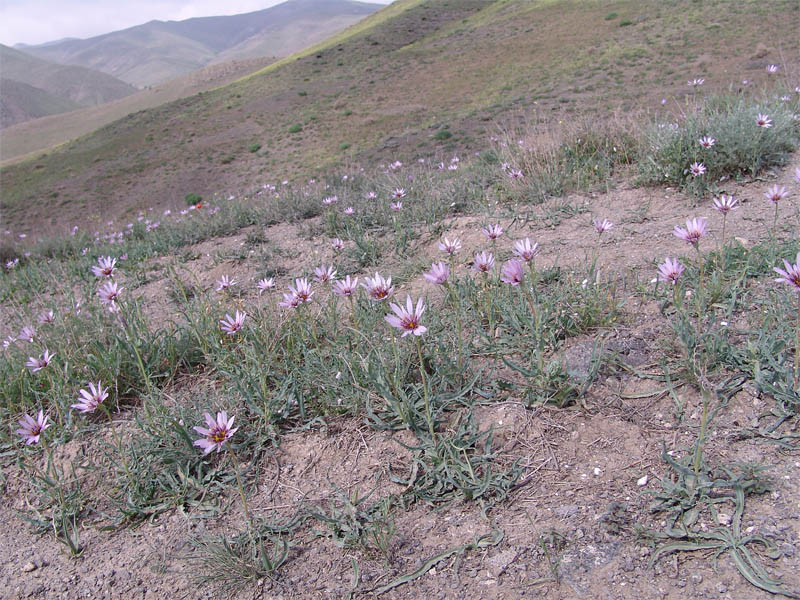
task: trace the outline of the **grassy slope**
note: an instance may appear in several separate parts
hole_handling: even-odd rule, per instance
[[[664,97],[684,98],[687,79],[703,75],[709,87],[726,87],[732,81],[763,78],[766,62],[783,62],[784,73],[796,71],[798,8],[795,1],[753,2],[570,1],[466,0],[459,2],[410,0],[399,2],[317,48],[278,63],[249,78],[217,90],[127,117],[46,157],[3,169],[2,209],[4,221],[28,228],[53,222],[53,207],[58,207],[58,222],[69,222],[90,213],[116,214],[140,207],[180,201],[189,191],[203,195],[240,189],[278,178],[307,176],[317,170],[343,161],[368,161],[482,147],[500,123],[533,107],[543,121],[567,118],[573,113],[627,109]],[[756,50],[766,30],[782,45]],[[433,136],[447,126],[452,137],[441,142]],[[295,123],[303,126],[299,133],[289,133]],[[260,144],[259,152],[247,151]]]

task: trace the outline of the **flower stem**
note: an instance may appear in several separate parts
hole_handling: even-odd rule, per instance
[[[421,341],[419,337],[415,335],[419,361],[419,366],[423,387],[428,427],[431,440],[434,438],[434,421],[431,409],[427,379],[424,366]]]

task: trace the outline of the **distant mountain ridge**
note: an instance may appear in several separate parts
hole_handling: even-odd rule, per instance
[[[55,64],[0,44],[0,63],[2,75],[0,82],[0,128],[40,117],[100,104],[125,97],[137,91],[133,86],[107,74],[80,66]]]
[[[166,81],[215,62],[266,56],[283,57],[321,40],[379,10],[383,5],[347,0],[291,0],[260,11],[230,16],[202,17],[179,21],[153,21],[127,29],[86,39],[69,39],[24,48],[25,53],[56,63],[82,66],[104,72],[137,87],[143,87]]]

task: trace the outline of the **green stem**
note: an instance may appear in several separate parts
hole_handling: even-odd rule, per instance
[[[240,472],[238,461],[229,443],[227,445],[227,449],[235,472],[239,494],[242,502],[243,512],[247,522],[249,530],[252,536],[252,522],[249,510],[248,508],[246,496],[242,482]]]
[[[800,316],[800,293],[797,294],[798,300],[798,310],[796,328],[795,350],[794,359],[794,389],[796,390],[800,389]]]
[[[707,427],[709,402],[709,393],[706,389],[702,389],[703,407],[703,411],[701,421],[701,427],[699,437],[698,437],[694,460],[694,471],[696,476],[699,476],[700,468],[702,460],[702,446],[705,440]]]
[[[430,400],[426,374],[424,366],[421,341],[419,336],[415,335],[419,361],[419,366],[424,393],[426,412],[429,432],[432,442],[434,438],[434,422],[431,410]]]

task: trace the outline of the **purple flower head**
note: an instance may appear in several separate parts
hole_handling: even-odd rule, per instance
[[[353,279],[348,275],[344,280],[340,280],[335,282],[332,287],[332,290],[335,294],[346,297],[350,297],[356,292],[358,283],[358,277]]]
[[[31,445],[39,442],[40,434],[51,425],[48,421],[48,417],[44,415],[41,409],[35,419],[29,415],[25,414],[18,422],[21,427],[14,431],[22,437],[26,445]]]
[[[38,316],[38,321],[43,324],[51,324],[55,321],[54,312],[51,310],[42,312]]]
[[[43,354],[39,358],[34,357],[30,357],[26,363],[26,365],[30,370],[33,373],[37,372],[43,369],[49,365],[55,355],[49,352],[49,350],[45,349]]]
[[[477,271],[487,273],[493,269],[494,265],[494,257],[492,253],[482,252],[475,254],[472,268]]]
[[[664,263],[658,265],[659,274],[658,277],[660,281],[666,282],[670,282],[675,285],[683,272],[684,268],[677,260],[666,257]]]
[[[391,193],[391,197],[397,200],[397,199],[401,199],[405,197],[406,196],[406,192],[404,188],[395,188]]]
[[[706,173],[707,169],[705,165],[702,163],[693,162],[689,168],[689,172],[695,177],[701,176]]]
[[[403,331],[401,338],[409,334],[420,336],[426,332],[428,329],[420,324],[421,317],[425,309],[423,299],[419,298],[415,308],[410,296],[407,296],[406,307],[404,308],[394,303],[390,303],[390,307],[395,314],[386,315],[385,320],[392,326]]]
[[[216,291],[224,291],[235,285],[239,283],[233,279],[229,279],[228,275],[222,275],[220,279],[216,281]]]
[[[501,273],[501,281],[509,284],[513,286],[518,286],[522,282],[524,274],[523,265],[522,261],[515,259],[511,259],[504,264]]]
[[[328,266],[324,264],[314,269],[314,280],[319,283],[324,283],[335,280],[337,272],[332,266]]]
[[[774,271],[780,275],[781,277],[775,279],[776,282],[788,284],[794,286],[795,291],[800,295],[800,252],[799,252],[796,259],[796,263],[793,265],[784,259],[785,270],[775,267]]]
[[[322,199],[323,206],[324,205],[331,205],[337,202],[338,202],[338,197],[334,195],[335,196],[329,196]]]
[[[449,255],[453,255],[461,249],[461,242],[458,238],[454,238],[451,240],[445,237],[438,243],[439,250],[445,252]]]
[[[365,283],[361,284],[364,288],[371,299],[375,301],[381,301],[387,299],[394,291],[394,287],[391,283],[391,276],[385,279],[380,274],[376,272],[374,278],[365,277]]]
[[[595,218],[593,222],[594,227],[597,233],[602,236],[602,234],[612,229],[614,224],[606,218],[602,220]]]
[[[398,212],[402,210],[403,208],[403,203],[400,201],[395,201],[397,202],[392,202],[390,205],[390,209],[393,211]]]
[[[697,217],[699,218],[687,219],[686,224],[686,228],[675,226],[674,231],[674,235],[696,246],[699,244],[700,239],[706,235],[706,219],[702,217]]]
[[[117,303],[121,292],[124,288],[117,286],[116,282],[112,281],[107,281],[98,289],[97,293],[100,299],[101,304],[108,307],[108,310],[115,313],[119,308]]]
[[[523,240],[519,240],[514,244],[513,253],[527,263],[534,259],[538,255],[540,251],[537,243],[532,243],[528,237]]]
[[[764,196],[774,204],[776,204],[780,201],[786,198],[788,194],[784,186],[779,187],[777,184],[775,184],[765,192]]]
[[[246,317],[246,313],[237,310],[234,317],[232,317],[227,313],[224,318],[219,321],[221,330],[228,335],[233,335],[239,332],[242,328]]]
[[[22,341],[26,341],[31,343],[35,340],[36,332],[34,328],[30,326],[24,326],[17,337],[18,340]]]
[[[778,72],[779,68],[779,66],[775,64],[770,64],[766,66],[766,72],[769,74],[774,74]]]
[[[265,278],[258,281],[257,286],[260,294],[265,291],[274,288],[275,286],[274,278]]]
[[[331,242],[332,248],[336,251],[341,251],[344,247],[344,241],[339,238],[333,238]]]
[[[428,281],[435,284],[440,285],[444,284],[449,278],[449,268],[444,262],[433,263],[430,271],[423,274],[424,278]]]
[[[497,239],[502,235],[504,231],[503,227],[499,224],[492,224],[487,227],[480,229],[482,233],[487,236],[487,238],[493,241]]]
[[[348,206],[343,211],[345,215],[350,215],[354,214],[354,209],[352,206]]]
[[[704,136],[698,140],[699,143],[703,148],[708,149],[714,146],[716,142],[715,138],[708,136]]]
[[[737,202],[733,197],[733,196],[722,194],[720,196],[713,199],[713,204],[715,209],[721,213],[726,214],[736,208]]]
[[[756,122],[757,126],[764,128],[768,128],[772,127],[772,119],[768,115],[764,114],[758,114],[756,118]]]
[[[192,429],[205,437],[196,441],[192,444],[203,450],[204,454],[208,454],[215,449],[220,452],[225,442],[232,437],[238,429],[232,427],[234,420],[233,415],[229,420],[225,410],[217,413],[216,421],[209,413],[204,413],[207,428],[196,426]]]
[[[89,384],[89,392],[83,389],[79,390],[80,396],[77,403],[71,405],[71,408],[77,409],[83,413],[94,412],[103,401],[108,397],[107,388],[103,389],[99,380],[96,387],[91,381]]]
[[[115,258],[101,256],[98,259],[98,265],[90,267],[92,272],[96,277],[113,277],[115,268],[116,260]]]

